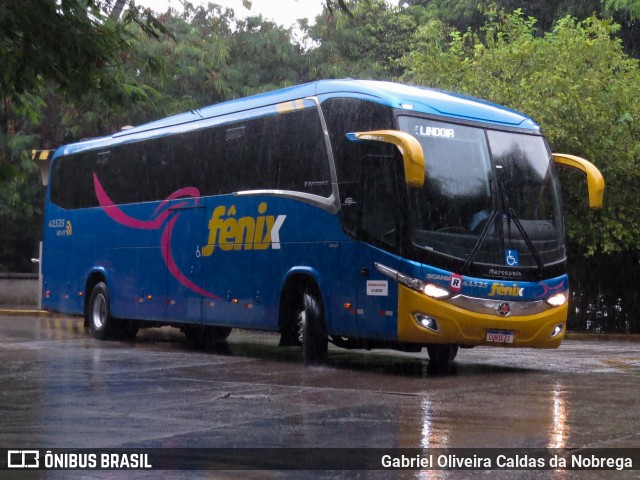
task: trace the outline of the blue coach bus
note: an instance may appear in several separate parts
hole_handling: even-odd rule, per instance
[[[133,337],[141,327],[167,325],[179,327],[193,344],[224,341],[234,327],[280,332],[281,346],[300,345],[307,364],[324,360],[329,342],[344,348],[392,348],[415,353],[425,347],[434,365],[451,363],[460,347],[480,346],[555,348],[565,335],[569,291],[562,207],[556,165],[573,167],[586,173],[590,206],[601,207],[604,183],[599,171],[583,158],[552,154],[536,122],[521,114],[480,100],[434,90],[385,82],[350,80],[325,80],[218,104],[94,139],[60,147],[53,156],[46,198],[43,262],[43,306],[52,311],[83,315],[96,338]]]

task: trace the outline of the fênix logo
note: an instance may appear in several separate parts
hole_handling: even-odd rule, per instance
[[[287,215],[265,215],[268,209],[267,202],[261,202],[258,207],[258,216],[247,216],[236,218],[237,211],[235,206],[219,206],[215,208],[208,224],[209,235],[207,244],[202,251],[203,256],[210,256],[217,247],[224,251],[241,250],[264,250],[269,248],[280,249],[280,240],[279,233]]]
[[[524,294],[524,287],[518,287],[518,285],[514,283],[512,286],[506,286],[501,283],[494,283],[488,296],[490,297],[497,296],[495,295],[501,296],[522,297]]]

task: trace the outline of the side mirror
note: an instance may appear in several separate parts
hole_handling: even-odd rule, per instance
[[[403,162],[405,178],[406,183],[415,188],[419,188],[424,185],[425,177],[425,166],[424,153],[421,145],[413,136],[405,132],[394,130],[376,130],[378,131],[357,132],[347,133],[347,138],[353,141],[375,141],[394,144],[397,147],[403,158]]]
[[[565,154],[559,154],[553,153],[552,156],[556,164],[576,169],[585,173],[587,177],[588,192],[589,198],[589,206],[594,209],[603,207],[603,197],[605,185],[604,178],[598,169],[590,162],[582,158],[576,156]]]

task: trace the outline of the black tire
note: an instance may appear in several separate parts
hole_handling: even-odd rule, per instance
[[[458,345],[440,344],[427,345],[427,351],[430,359],[430,363],[437,367],[447,367],[453,362],[456,357],[458,350]]]
[[[127,341],[131,341],[135,339],[139,330],[138,322],[134,320],[120,320],[117,324],[117,333],[118,337],[122,339]]]
[[[226,343],[226,340],[232,331],[231,327],[212,326],[204,327],[203,338],[203,345],[206,349],[210,350],[214,350],[222,344]]]
[[[198,349],[202,348],[204,345],[204,336],[203,327],[196,325],[189,325],[181,328],[185,336],[187,345],[191,348]]]
[[[103,282],[98,282],[94,287],[91,293],[87,310],[87,322],[92,331],[94,338],[101,340],[106,340],[112,337],[114,326],[114,320],[111,316],[110,309],[110,298],[108,286]]]
[[[326,360],[328,348],[328,340],[324,323],[324,315],[322,303],[313,293],[305,292],[303,295],[303,304],[302,308],[298,314],[299,335],[302,346],[302,355],[305,364],[309,365],[322,363]]]

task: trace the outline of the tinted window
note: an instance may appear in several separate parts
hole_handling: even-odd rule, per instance
[[[255,119],[231,126],[226,126],[225,135],[227,146],[223,163],[228,167],[224,175],[224,185],[233,186],[232,191],[270,189],[289,190],[314,194],[327,197],[332,193],[327,151],[320,121],[317,110],[309,108],[288,113]]]
[[[330,173],[324,136],[317,110],[313,109],[293,112],[268,119],[269,124],[274,126],[278,133],[273,136],[273,142],[272,149],[274,153],[273,163],[278,165],[277,172],[278,177],[277,184],[282,189],[306,192],[327,197],[331,194],[331,188]],[[264,138],[271,138],[268,131]]]
[[[367,157],[364,159],[361,198],[362,207],[360,220],[361,236],[364,240],[384,248],[398,248],[400,231],[399,224],[402,214],[399,205],[399,200],[397,167],[399,164],[394,157]]]
[[[50,177],[51,191],[51,201],[60,206],[67,209],[96,206],[98,204],[94,193],[92,177],[93,165],[94,165],[95,151],[90,154],[79,154],[71,156],[57,158],[53,163]]]
[[[58,158],[54,164],[51,177],[51,201],[66,209],[98,206],[92,177],[94,173],[113,202],[121,204],[163,200],[180,188],[196,187],[202,195],[215,195],[247,190],[272,189],[299,191],[329,197],[332,191],[326,145],[318,113],[315,107],[291,112],[145,141],[120,145],[104,151],[95,151]]]
[[[343,227],[349,234],[356,235],[358,223],[359,197],[359,188],[361,176],[362,159],[369,155],[395,155],[393,146],[375,142],[353,142],[347,139],[346,134],[350,132],[366,131],[395,128],[391,109],[379,104],[357,99],[338,98],[327,100],[321,104],[328,129],[336,167],[340,197],[342,203],[341,216]]]

